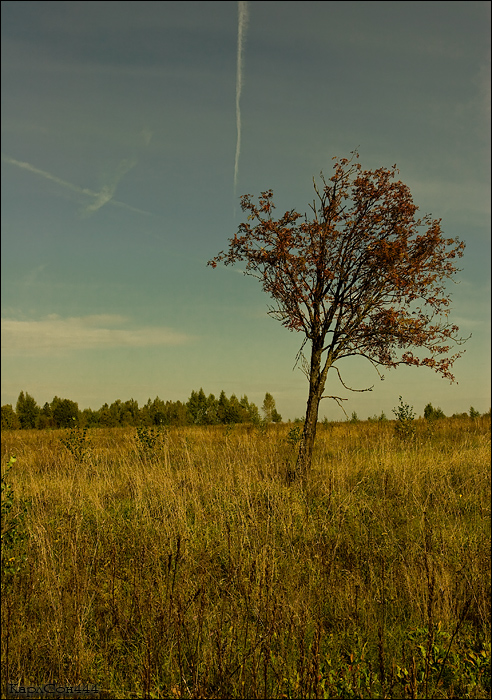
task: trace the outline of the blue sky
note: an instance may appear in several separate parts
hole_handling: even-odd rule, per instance
[[[302,339],[266,315],[268,300],[257,281],[232,268],[207,268],[207,261],[225,248],[241,221],[239,195],[272,188],[278,212],[293,208],[305,211],[313,196],[312,179],[322,171],[330,177],[333,156],[344,157],[357,147],[363,169],[397,165],[421,212],[441,218],[446,237],[459,236],[467,245],[454,295],[452,317],[464,335],[473,334],[454,370],[458,384],[451,385],[426,368],[400,368],[387,373],[383,383],[365,360],[347,360],[339,366],[346,383],[358,389],[375,384],[371,393],[350,394],[329,376],[329,392],[348,397],[345,410],[362,418],[395,408],[400,394],[420,415],[429,400],[447,413],[490,408],[490,2],[245,2],[249,21],[243,25],[240,105],[241,141],[236,162],[238,2],[9,2],[2,4],[2,404],[15,403],[20,390],[28,391],[41,405],[56,395],[95,409],[118,398],[187,400],[192,390],[243,395],[261,406],[265,391],[272,393],[284,420],[304,415],[308,387],[304,375],[292,367]],[[320,417],[344,419],[336,403],[321,402]]]

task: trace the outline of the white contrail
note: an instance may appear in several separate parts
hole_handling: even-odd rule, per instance
[[[17,160],[3,154],[2,154],[1,158],[3,162],[7,163],[41,176],[56,183],[62,187],[67,188],[75,192],[87,195],[93,197],[97,196],[97,193],[91,190],[82,188],[69,182],[63,180],[46,171],[37,168],[29,163]]]
[[[96,194],[96,198],[94,202],[86,207],[84,213],[86,216],[98,210],[107,203],[111,202],[116,191],[117,186],[120,181],[137,163],[136,159],[132,160],[127,160],[125,159],[120,162],[112,182],[102,187],[99,193]]]
[[[240,100],[242,87],[243,61],[243,41],[246,32],[248,21],[248,3],[241,0],[238,4],[238,34],[237,57],[236,92],[236,115],[237,137],[234,173],[234,196],[236,194],[239,160],[241,145],[241,121]]]
[[[121,207],[145,215],[150,215],[149,212],[136,208],[114,199],[114,196],[118,183],[127,172],[136,165],[136,160],[124,160],[120,162],[116,173],[113,182],[108,185],[103,186],[99,192],[94,191],[87,188],[83,188],[62,179],[48,172],[38,168],[29,163],[14,159],[2,153],[1,158],[2,161],[33,173],[51,181],[64,188],[76,193],[94,199],[93,203],[86,206],[82,211],[82,215],[88,215],[97,211],[103,206],[108,203],[114,206]]]

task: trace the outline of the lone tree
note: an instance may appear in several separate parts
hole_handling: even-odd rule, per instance
[[[341,405],[342,397],[323,395],[329,369],[334,369],[347,390],[336,364],[343,358],[356,355],[366,358],[383,378],[379,368],[393,368],[400,364],[430,367],[445,378],[455,381],[450,369],[461,352],[450,355],[451,342],[462,343],[464,339],[457,337],[458,327],[448,322],[450,298],[444,283],[458,271],[454,259],[463,255],[464,243],[456,239],[444,238],[439,219],[414,217],[418,208],[413,202],[409,188],[396,178],[397,168],[363,171],[355,150],[349,159],[334,159],[334,174],[327,182],[321,173],[321,186],[314,181],[315,198],[310,206],[310,218],[291,209],[278,219],[273,216],[273,190],[262,192],[256,205],[249,194],[241,197],[241,206],[249,221],[240,225],[226,252],[222,251],[207,263],[215,268],[220,261],[226,265],[246,262],[245,274],[257,277],[275,302],[268,312],[291,331],[302,331],[304,339],[296,359],[309,379],[309,392],[304,426],[294,476],[305,480],[310,469],[316,433],[319,404],[322,398],[333,398]],[[307,342],[310,347],[310,362],[301,354]]]

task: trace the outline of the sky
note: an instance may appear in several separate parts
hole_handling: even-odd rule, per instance
[[[346,385],[359,389],[374,385],[372,392],[350,393],[329,373],[327,392],[348,398],[344,410],[361,418],[392,412],[401,397],[421,416],[428,401],[447,414],[490,408],[490,2],[50,2],[2,1],[2,257],[2,403],[15,404],[20,391],[28,391],[41,406],[55,396],[77,401],[80,409],[133,398],[141,405],[151,398],[186,401],[193,390],[243,396],[261,406],[266,391],[272,394],[284,421],[304,415],[308,390],[307,378],[293,364],[303,338],[267,315],[269,299],[257,281],[236,267],[209,267],[206,262],[225,249],[244,218],[238,197],[272,189],[278,214],[294,208],[304,213],[313,197],[313,177],[331,176],[333,157],[345,157],[357,148],[363,169],[397,166],[421,213],[442,219],[444,235],[465,241],[466,249],[452,293],[451,319],[469,339],[453,369],[458,383],[451,384],[428,368],[399,367],[386,373],[383,383],[365,359],[344,359],[339,366]],[[333,400],[322,401],[319,418],[346,419]]]

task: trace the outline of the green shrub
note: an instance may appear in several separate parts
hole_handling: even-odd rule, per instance
[[[87,427],[81,428],[76,424],[74,424],[65,436],[59,439],[62,443],[74,457],[77,463],[82,463],[87,456],[90,448],[90,442],[87,438]]]
[[[415,427],[413,423],[415,416],[413,409],[410,405],[404,403],[401,396],[399,396],[399,406],[393,409],[393,412],[397,419],[397,422],[395,428],[396,434],[402,439],[408,439],[413,437],[415,433]]]
[[[428,403],[424,409],[424,418],[429,421],[436,420],[441,418],[445,418],[445,414],[439,406],[437,409],[433,407],[431,403]]]
[[[24,525],[24,519],[27,508],[26,504],[16,504],[13,489],[9,479],[11,469],[16,461],[16,458],[12,456],[1,478],[1,573],[2,589],[12,582],[13,578],[19,571],[25,560],[24,547],[26,536]]]
[[[20,428],[20,422],[11,404],[7,404],[2,406],[1,407],[1,430],[15,430]]]

